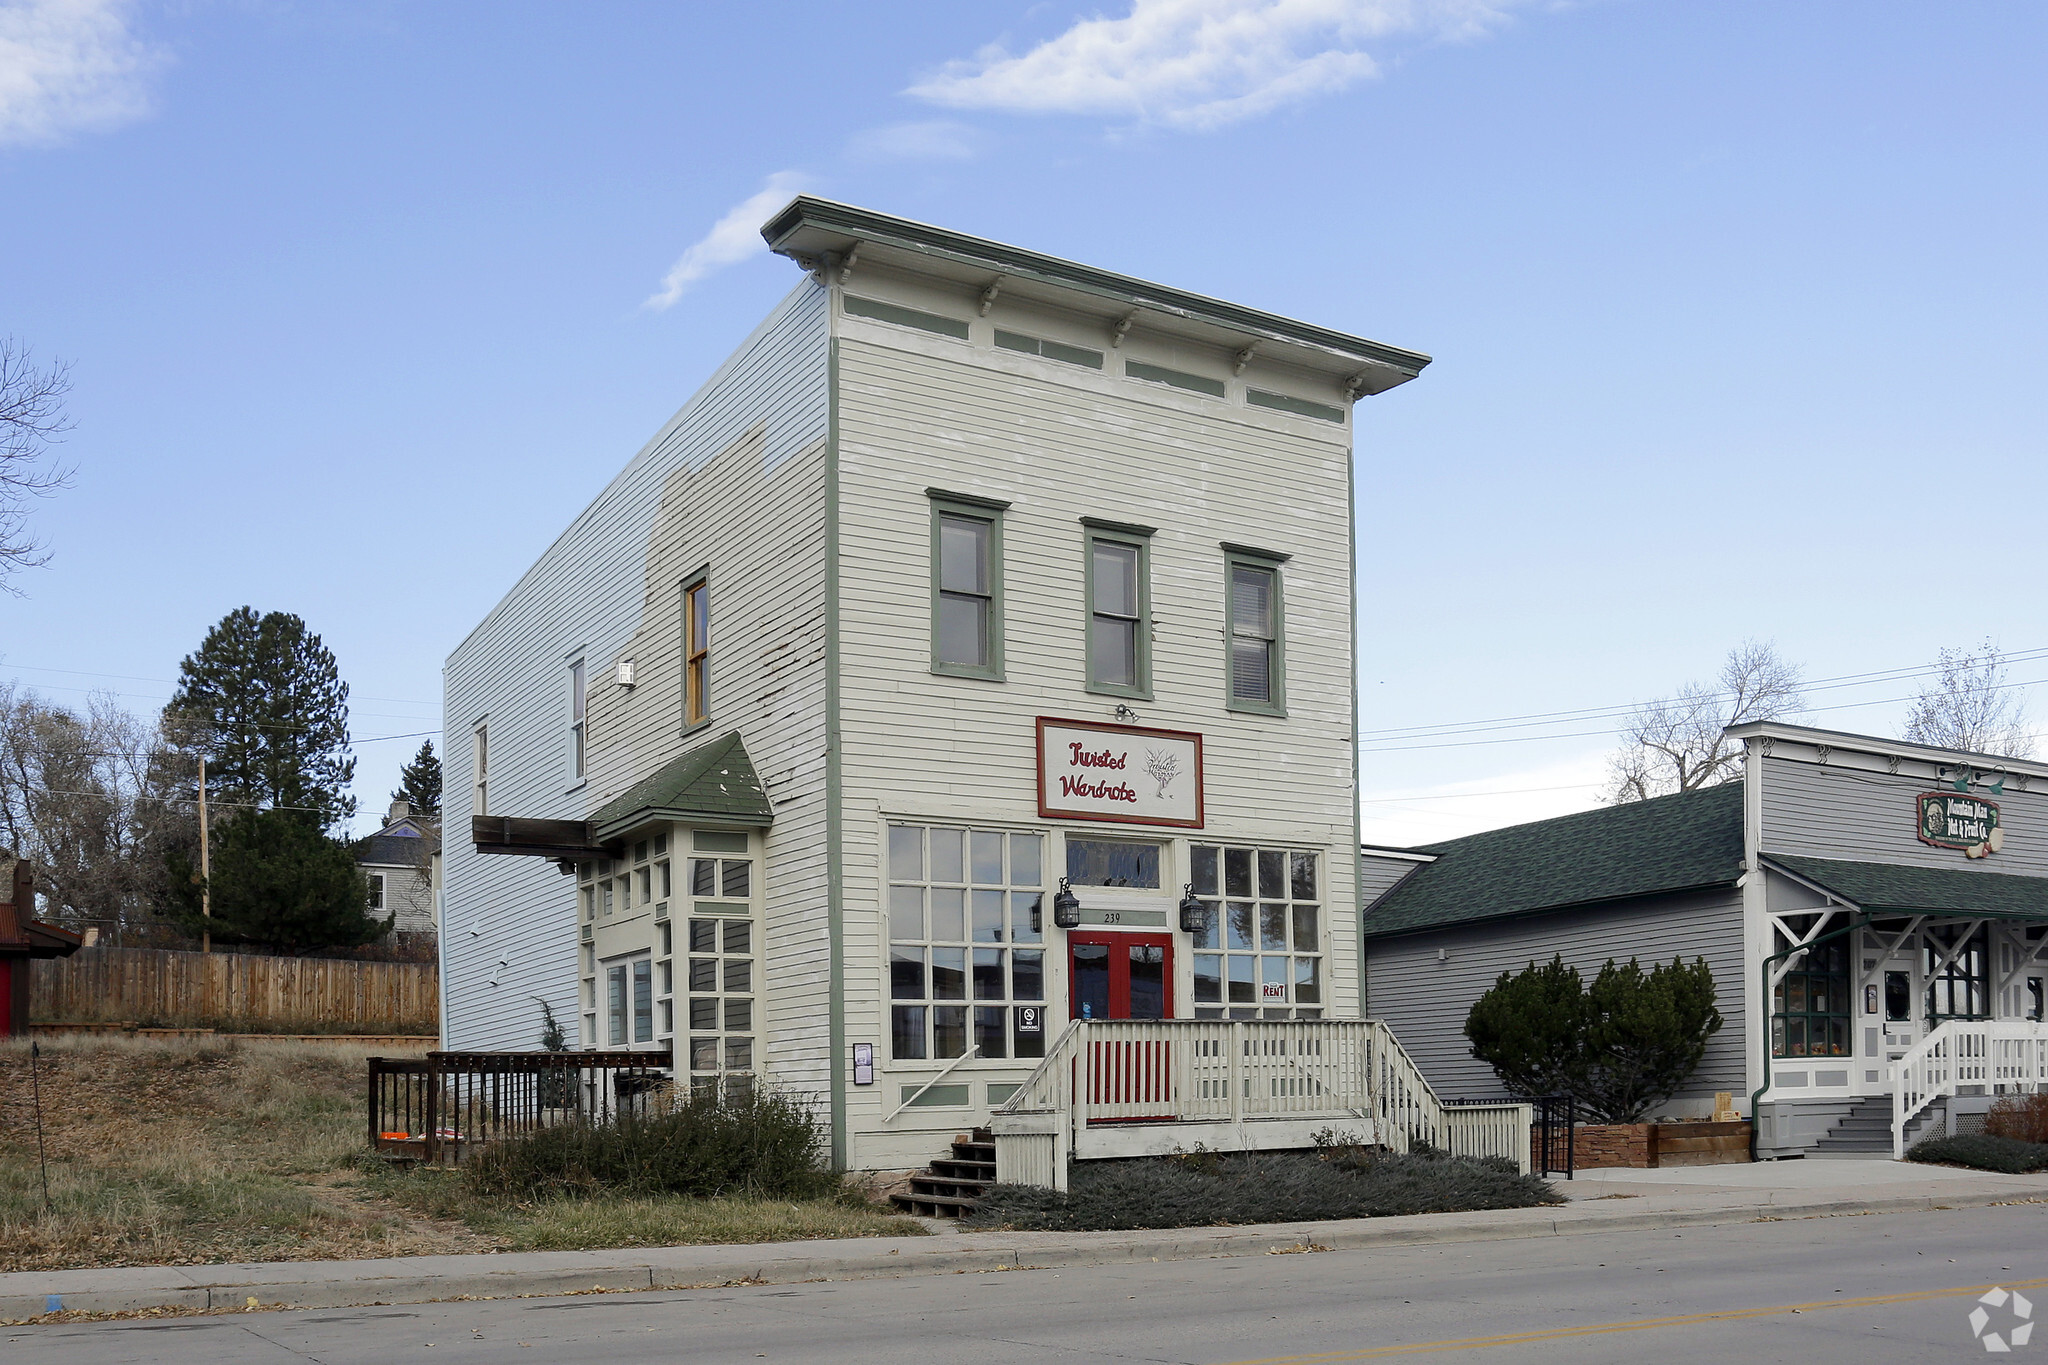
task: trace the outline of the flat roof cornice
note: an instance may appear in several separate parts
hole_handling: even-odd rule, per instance
[[[1940,765],[1964,762],[1976,767],[2025,774],[2031,777],[2048,778],[2048,762],[1940,748],[1908,741],[1766,721],[1727,727],[1725,735],[1740,742],[1754,737],[1888,757],[1910,758]]]
[[[760,230],[771,249],[810,268],[861,244],[873,243],[1010,277],[1089,294],[1131,307],[1205,323],[1258,338],[1304,347],[1357,364],[1361,374],[1360,392],[1377,393],[1416,376],[1432,357],[1278,315],[938,227],[812,196],[798,196]]]

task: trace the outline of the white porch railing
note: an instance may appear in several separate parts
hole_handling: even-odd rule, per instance
[[[2032,1093],[2048,1086],[2048,1024],[2023,1021],[1948,1021],[1937,1027],[1895,1064],[1893,1137],[1895,1159],[1904,1157],[1907,1126],[1936,1100],[1955,1096],[1963,1086],[1981,1087],[1984,1094]]]
[[[1068,1159],[1162,1154],[1201,1146],[1213,1150],[1261,1150],[1310,1146],[1317,1132],[1328,1130],[1403,1153],[1420,1141],[1460,1155],[1502,1155],[1529,1171],[1531,1106],[1514,1103],[1444,1106],[1384,1023],[1376,1020],[1327,1019],[1291,1021],[1156,1020],[1074,1021],[1028,1079],[992,1117],[999,1181],[1065,1188]]]

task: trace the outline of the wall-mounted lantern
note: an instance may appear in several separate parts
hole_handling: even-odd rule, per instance
[[[1057,892],[1053,898],[1054,924],[1061,929],[1071,929],[1080,926],[1080,902],[1071,890],[1069,879],[1062,877],[1059,882]]]
[[[1184,885],[1184,894],[1179,903],[1180,926],[1183,932],[1198,936],[1205,932],[1208,926],[1208,909],[1194,894],[1191,882]]]

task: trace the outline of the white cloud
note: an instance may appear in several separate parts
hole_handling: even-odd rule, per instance
[[[1419,788],[1363,790],[1360,803],[1363,840],[1374,845],[1405,847],[1433,843],[1485,830],[1550,818],[1598,806],[1607,778],[1607,750],[1596,750],[1538,767],[1507,771],[1490,777],[1437,784]]]
[[[668,309],[699,279],[767,250],[759,228],[800,189],[805,178],[797,171],[781,171],[770,176],[763,189],[733,207],[701,238],[684,251],[662,281],[661,289],[646,300],[644,306],[657,311]]]
[[[1405,36],[1428,39],[1477,36],[1501,22],[1507,9],[1524,0],[1135,0],[1126,17],[1086,19],[1017,57],[991,46],[969,60],[951,62],[908,92],[947,107],[992,109],[1018,113],[1101,114],[1197,130],[1214,128],[1354,84],[1378,73],[1378,62],[1360,46],[1369,40]]]
[[[8,0],[0,5],[0,145],[52,144],[70,133],[108,129],[149,113],[147,76],[164,58],[128,31],[129,0]]]
[[[978,153],[979,137],[973,127],[953,121],[939,120],[893,124],[862,131],[849,139],[848,152],[857,159],[871,161],[970,160]]]

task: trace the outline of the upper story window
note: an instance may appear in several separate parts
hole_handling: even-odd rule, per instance
[[[579,781],[584,777],[586,764],[585,729],[587,694],[585,662],[579,658],[570,666],[570,696],[572,776]]]
[[[1149,699],[1151,695],[1151,638],[1149,590],[1149,538],[1153,528],[1083,519],[1087,527],[1088,659],[1088,691]]]
[[[472,813],[479,816],[488,814],[489,729],[487,724],[480,724],[473,730],[473,800]]]
[[[368,909],[373,910],[382,910],[385,906],[385,875],[381,873],[370,873],[367,878],[368,884]]]
[[[927,489],[932,501],[932,671],[941,673],[1001,680],[1003,669],[1002,552],[1001,517],[1008,503]]]
[[[1287,556],[1226,545],[1226,612],[1228,707],[1237,710],[1284,716],[1284,607],[1280,566]]]
[[[686,728],[702,724],[709,719],[708,697],[710,640],[710,602],[707,576],[699,576],[684,589],[684,719]]]

